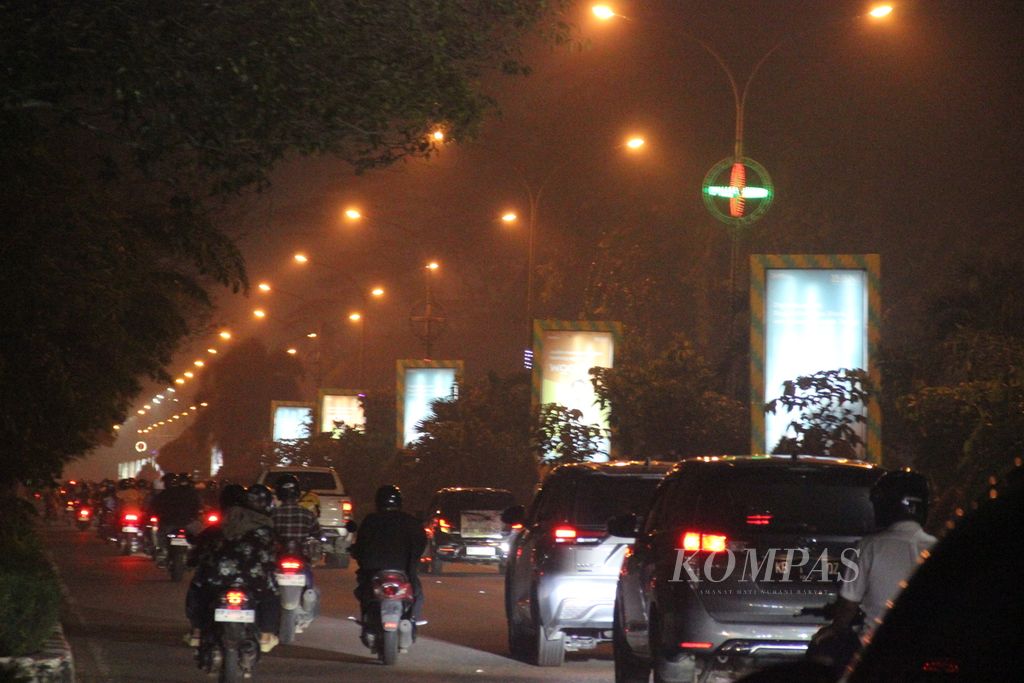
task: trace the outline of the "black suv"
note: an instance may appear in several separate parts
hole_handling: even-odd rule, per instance
[[[610,639],[616,581],[622,560],[631,539],[608,534],[607,523],[610,518],[645,508],[661,478],[675,463],[620,461],[603,463],[581,463],[556,467],[547,477],[527,511],[520,507],[505,512],[504,521],[522,525],[511,546],[505,588],[509,644],[512,655],[543,666],[561,666],[566,652],[592,648]]]
[[[508,553],[510,528],[501,519],[502,512],[515,504],[513,493],[503,489],[476,487],[448,487],[435,492],[425,517],[424,525],[428,535],[428,545],[424,557],[429,572],[438,575],[442,573],[444,565],[449,562],[487,564],[495,564],[503,571]]]
[[[731,456],[687,460],[678,464],[664,479],[644,516],[621,516],[608,524],[612,534],[637,537],[623,564],[616,593],[613,642],[616,683],[647,681],[653,667],[657,681],[690,681],[711,666],[737,670],[803,655],[811,637],[824,622],[823,607],[836,596],[841,570],[853,561],[857,540],[875,529],[869,490],[884,471],[869,464],[803,456]]]

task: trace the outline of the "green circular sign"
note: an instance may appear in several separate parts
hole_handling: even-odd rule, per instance
[[[762,165],[748,157],[733,158],[729,157],[717,162],[705,176],[702,187],[702,198],[707,209],[717,219],[728,224],[737,225],[751,223],[763,216],[770,206],[774,197],[774,187],[767,171]]]

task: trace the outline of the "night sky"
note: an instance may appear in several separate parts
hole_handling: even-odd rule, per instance
[[[325,268],[298,267],[290,257],[298,250],[366,285],[382,284],[389,294],[368,308],[366,365],[369,388],[393,384],[395,358],[425,355],[407,320],[412,307],[424,298],[427,259],[440,261],[433,288],[449,319],[432,356],[465,359],[468,378],[517,368],[526,342],[527,222],[506,226],[498,217],[511,208],[526,218],[528,190],[540,197],[536,228],[536,317],[576,318],[582,308],[585,283],[601,237],[626,225],[662,245],[649,265],[667,286],[688,287],[696,264],[721,281],[728,277],[730,240],[725,226],[707,215],[699,193],[703,175],[733,150],[734,103],[726,75],[693,36],[706,42],[725,59],[741,87],[759,58],[785,38],[752,82],[746,106],[745,152],[772,173],[777,197],[769,213],[740,237],[743,253],[881,253],[884,338],[895,341],[923,324],[923,301],[947,284],[958,263],[1022,252],[1024,231],[1016,204],[1021,162],[1023,2],[986,0],[893,2],[895,12],[885,20],[851,19],[871,8],[867,2],[797,0],[636,1],[610,4],[626,18],[597,23],[584,3],[571,18],[580,27],[581,49],[556,48],[538,41],[525,49],[534,73],[525,79],[496,76],[484,85],[501,107],[473,141],[453,141],[434,158],[355,176],[349,167],[330,159],[295,159],[280,165],[271,191],[230,206],[222,221],[241,241],[253,285],[266,279],[283,294],[222,295],[213,320],[240,335],[259,334],[282,349],[324,320],[337,326],[337,386],[353,386],[359,335],[345,317],[360,305],[344,277]],[[667,325],[711,344],[716,331],[698,323],[712,319],[719,301],[698,299],[686,310],[666,304]],[[128,458],[138,418],[127,421],[117,444],[65,469],[73,476],[113,475],[110,463]],[[168,372],[178,374],[209,345],[209,334],[184,351]],[[640,154],[629,154],[620,146],[630,134],[642,134],[648,143]],[[360,225],[344,222],[341,211],[356,204],[367,216]],[[263,322],[250,317],[257,305],[270,313]],[[159,387],[139,397],[141,406]]]

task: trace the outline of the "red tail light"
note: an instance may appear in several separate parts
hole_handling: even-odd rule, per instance
[[[517,531],[523,528],[523,524],[519,523],[516,523],[511,525],[511,530],[516,531]]]
[[[348,501],[343,501],[341,507],[343,513],[351,514],[353,507],[352,503]]]
[[[451,524],[447,520],[443,518],[438,518],[438,526],[441,532],[445,533],[449,533],[451,530]]]
[[[696,642],[684,641],[679,644],[679,647],[683,649],[710,649],[714,644],[710,642]]]
[[[124,521],[134,522],[138,521],[138,515],[130,513],[128,513],[123,516]]]
[[[684,551],[695,552],[721,552],[726,550],[728,539],[725,535],[708,534],[696,531],[685,531],[680,540],[681,546]]]
[[[244,591],[233,591],[235,590],[226,592],[225,600],[228,604],[235,607],[241,606],[245,602],[246,598]]]
[[[282,570],[287,573],[292,573],[296,572],[302,568],[302,562],[293,558],[285,558],[280,561],[279,565]]]
[[[774,516],[770,514],[753,514],[746,517],[746,523],[749,525],[756,525],[761,526],[770,524]]]
[[[78,512],[78,516],[83,518],[87,518],[89,517],[91,513],[89,509],[87,508],[80,508]]]
[[[152,525],[158,525],[159,521],[157,516],[151,516],[148,522]]]
[[[207,524],[215,524],[219,522],[220,518],[218,514],[214,513],[210,513],[207,517]]]
[[[598,543],[604,535],[604,531],[582,530],[570,525],[561,525],[555,527],[552,531],[552,535],[555,543],[565,543],[569,544],[580,543]]]

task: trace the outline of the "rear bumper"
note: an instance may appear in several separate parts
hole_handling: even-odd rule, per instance
[[[456,537],[445,537],[432,544],[432,551],[438,559],[447,562],[458,562],[488,564],[495,564],[505,561],[508,555],[509,545],[508,541],[503,539],[460,539]]]
[[[613,617],[617,575],[604,576],[600,575],[566,576],[548,575],[540,577],[537,586],[538,609],[545,629],[549,637],[557,631],[580,629],[594,630],[599,641],[610,639]]]
[[[342,554],[348,552],[348,549],[352,542],[352,535],[343,527],[321,527],[321,540],[325,552],[336,554]]]

